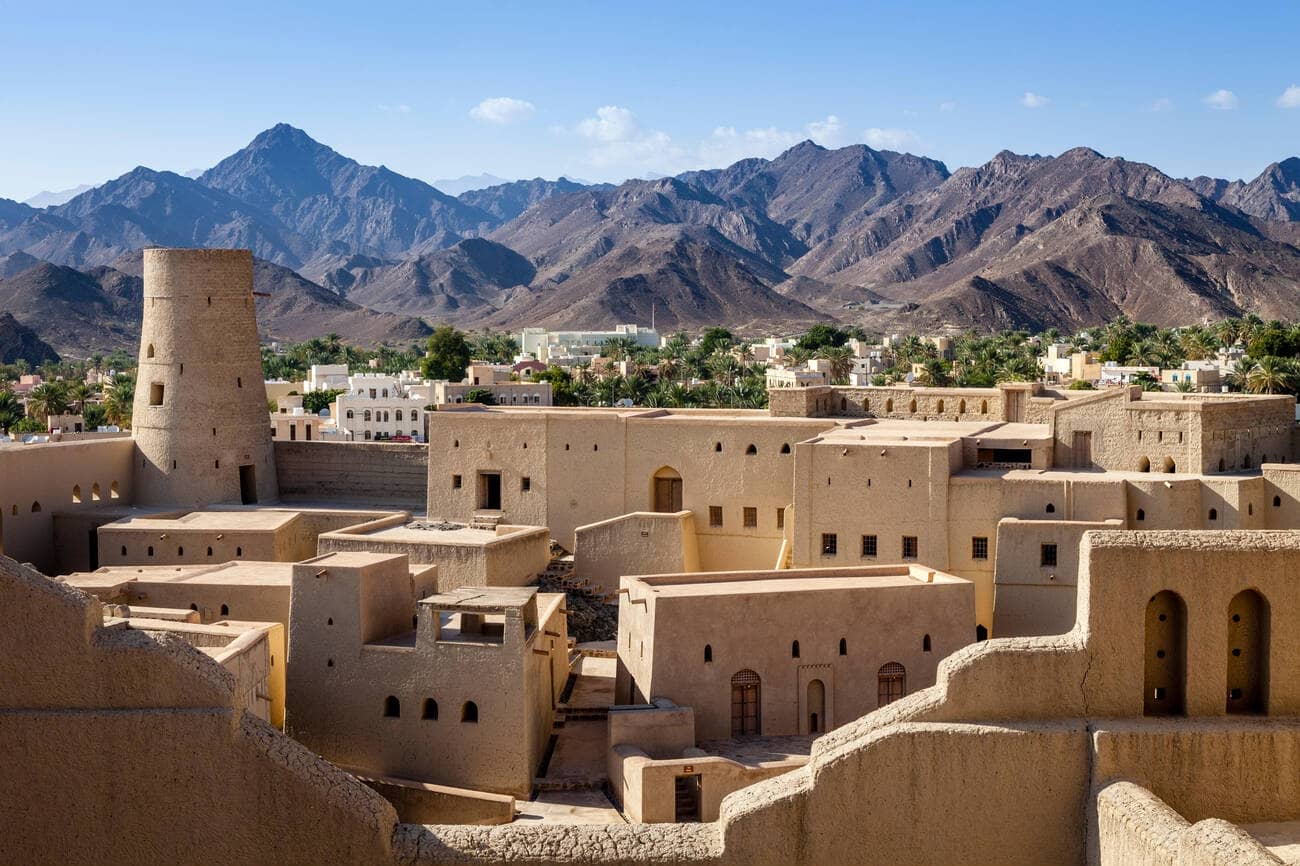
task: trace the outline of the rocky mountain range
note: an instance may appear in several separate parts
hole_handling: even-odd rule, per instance
[[[258,283],[274,289],[262,303],[267,334],[292,339],[332,330],[358,341],[408,341],[442,320],[464,327],[604,327],[628,320],[670,329],[722,324],[757,332],[831,320],[882,328],[1080,327],[1123,314],[1166,326],[1252,311],[1266,317],[1300,317],[1300,158],[1282,159],[1250,182],[1171,178],[1151,166],[1078,148],[1053,157],[1002,152],[983,165],[950,171],[941,161],[857,145],[831,150],[805,141],[773,159],[747,159],[723,168],[608,186],[536,178],[469,190],[454,197],[386,168],[361,165],[282,123],[195,178],[141,167],[61,204],[40,208],[0,199],[0,305],[61,352],[93,344],[96,327],[106,340],[127,336],[108,317],[128,314],[103,284],[103,269],[130,276],[129,257],[146,245],[249,247],[259,259]],[[85,294],[85,308],[59,307],[60,293]],[[41,305],[73,318],[56,325]]]

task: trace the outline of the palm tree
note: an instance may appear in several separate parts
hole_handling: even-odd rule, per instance
[[[931,387],[942,387],[948,385],[950,377],[942,361],[934,359],[923,362],[923,367],[916,379],[922,384]]]
[[[69,407],[64,382],[47,382],[36,386],[28,393],[26,404],[27,414],[43,423],[52,415],[61,415],[67,413]]]
[[[77,414],[84,414],[86,403],[99,392],[98,386],[88,385],[82,378],[72,382],[68,387],[66,393],[67,398]]]
[[[839,347],[823,347],[816,356],[829,362],[831,384],[846,384],[854,364],[854,356],[852,350],[845,346]]]
[[[1041,374],[1040,370],[1034,360],[1022,355],[1018,355],[1004,362],[997,372],[996,379],[997,383],[1016,382],[1030,382],[1038,380]]]
[[[107,420],[112,424],[122,427],[129,427],[131,422],[132,410],[134,398],[135,382],[133,377],[119,374],[106,391],[103,403]]]
[[[1248,391],[1257,394],[1273,394],[1286,392],[1292,389],[1295,378],[1294,366],[1289,360],[1269,356],[1259,359],[1246,375],[1245,383]]]
[[[7,433],[11,427],[18,423],[24,416],[22,407],[16,395],[6,386],[0,386],[0,432]]]

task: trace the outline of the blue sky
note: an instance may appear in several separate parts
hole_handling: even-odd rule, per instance
[[[570,175],[597,181],[721,165],[747,155],[771,156],[807,136],[831,146],[860,142],[930,155],[954,167],[981,163],[1003,148],[1025,153],[1057,153],[1076,144],[1150,163],[1171,174],[1253,178],[1268,163],[1300,152],[1300,89],[1299,4],[1206,3],[790,2],[520,3],[247,3],[240,0],[180,10],[177,3],[0,2],[0,197],[23,199],[39,191],[100,182],[142,164],[181,172],[209,166],[275,122],[289,122],[348,156],[429,180],[485,172],[505,177]]]

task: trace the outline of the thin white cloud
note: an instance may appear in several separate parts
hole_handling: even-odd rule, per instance
[[[528,118],[535,113],[536,108],[532,103],[525,100],[508,97],[493,97],[485,99],[470,110],[469,114],[471,118],[483,122],[502,125],[511,123]]]
[[[842,146],[844,127],[840,119],[835,115],[829,115],[825,120],[809,122],[806,127],[808,137],[818,143],[828,147]]]
[[[607,105],[599,107],[594,116],[586,118],[577,124],[574,132],[591,142],[586,156],[588,165],[601,169],[621,170],[632,173],[648,171],[671,172],[683,170],[683,153],[667,133],[643,128],[631,110],[620,106]]]
[[[1282,94],[1275,100],[1275,105],[1280,108],[1291,109],[1300,108],[1300,85],[1292,84],[1286,88]]]
[[[880,150],[902,151],[919,146],[920,139],[916,132],[910,129],[894,128],[877,128],[873,127],[864,131],[863,136],[865,141],[870,147]]]
[[[734,126],[719,126],[697,147],[698,165],[702,167],[719,167],[729,165],[741,159],[755,157],[772,158],[802,141],[810,139],[823,146],[834,148],[847,143],[843,121],[835,115],[830,115],[824,119],[810,122],[801,130],[788,130],[775,127],[760,128],[738,131]]]
[[[958,105],[957,101],[947,100],[940,103],[938,107],[938,110],[945,113],[955,111]]]
[[[1173,101],[1167,97],[1161,97],[1154,100],[1150,106],[1150,111],[1155,112],[1164,112],[1171,111],[1174,106]]]
[[[1216,110],[1232,110],[1237,108],[1239,104],[1238,98],[1231,90],[1225,89],[1219,89],[1209,94],[1203,98],[1203,102],[1210,108]]]
[[[1045,107],[1051,102],[1050,98],[1031,91],[1026,91],[1019,100],[1021,105],[1029,109],[1037,109]]]
[[[404,114],[412,112],[411,106],[407,104],[397,104],[395,105],[383,104],[376,106],[382,111],[390,113],[400,113]]]

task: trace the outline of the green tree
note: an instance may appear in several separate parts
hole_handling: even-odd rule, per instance
[[[495,405],[495,398],[493,392],[485,388],[473,388],[466,392],[464,399],[466,403],[474,403],[486,405]]]
[[[824,345],[817,352],[817,357],[829,362],[831,384],[847,384],[849,376],[852,371],[854,363],[854,357],[852,351],[846,346],[840,345],[836,346]]]
[[[107,424],[106,411],[102,405],[97,403],[91,403],[86,405],[83,413],[85,429],[90,430],[94,430]]]
[[[448,325],[438,326],[428,340],[426,356],[421,361],[422,374],[425,378],[453,382],[460,382],[465,378],[468,365],[471,359],[471,348],[463,333]]]
[[[29,392],[26,403],[27,415],[44,424],[51,415],[67,414],[69,407],[66,388],[63,382],[47,382],[36,386]]]
[[[1271,394],[1284,393],[1292,390],[1296,379],[1294,365],[1285,359],[1271,356],[1260,357],[1246,375],[1245,382],[1247,391],[1257,394]]]
[[[0,432],[7,432],[24,417],[23,409],[16,395],[6,386],[0,386]]]
[[[108,422],[123,428],[130,427],[134,397],[135,381],[134,377],[120,373],[114,380],[106,391],[103,404]]]
[[[340,394],[345,392],[341,389],[328,389],[308,392],[303,395],[303,407],[305,411],[317,415],[322,410],[327,408]]]
[[[840,347],[845,345],[850,337],[849,333],[835,326],[826,324],[815,324],[797,340],[796,345],[810,352],[815,353],[825,348]]]
[[[720,327],[711,327],[705,331],[701,338],[698,349],[703,356],[707,357],[717,351],[729,349],[734,342],[734,336],[728,329]]]

